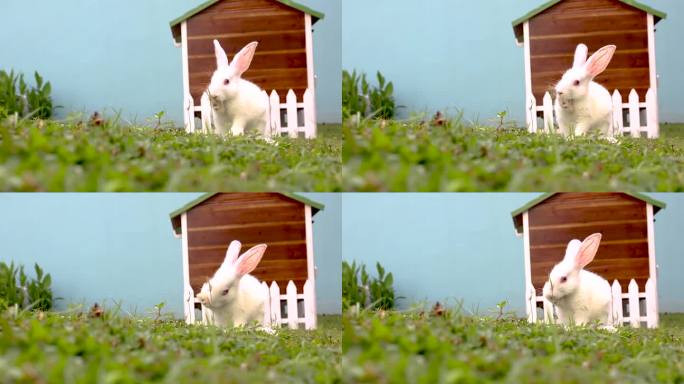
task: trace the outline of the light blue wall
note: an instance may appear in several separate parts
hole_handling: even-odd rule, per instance
[[[511,22],[547,0],[489,0],[485,1],[443,0],[418,1],[414,0],[345,0],[342,11],[343,25],[342,49],[343,53],[342,68],[361,70],[374,75],[378,69],[395,83],[395,92],[398,104],[408,106],[401,113],[447,110],[453,113],[462,108],[467,118],[486,123],[500,111],[507,110],[514,119],[524,122],[524,73],[523,50],[515,45]],[[658,70],[661,77],[659,94],[661,121],[684,122],[684,53],[681,48],[681,38],[684,34],[684,2],[677,0],[642,0],[646,4],[668,13],[668,18],[659,24],[656,36]]]
[[[0,211],[4,214],[0,225],[0,260],[24,264],[31,271],[35,261],[53,276],[54,295],[65,299],[58,302],[58,308],[65,308],[68,303],[90,304],[122,300],[124,309],[143,315],[157,303],[166,302],[166,309],[182,317],[182,270],[181,241],[173,236],[168,214],[196,197],[197,193],[83,194],[30,194],[0,194]],[[337,313],[341,312],[340,221],[340,197],[334,194],[306,194],[327,207],[315,216],[314,233],[314,248],[318,270],[316,285],[318,313]]]
[[[370,266],[374,273],[376,260],[395,275],[395,285],[398,295],[407,297],[399,303],[403,308],[424,300],[430,303],[447,299],[452,305],[462,298],[466,309],[479,309],[479,313],[486,313],[503,300],[508,300],[509,306],[520,313],[524,313],[524,267],[522,239],[515,236],[510,212],[522,206],[539,194],[445,194],[344,194],[342,200],[344,213],[342,226],[343,260],[360,261]],[[660,311],[684,312],[684,280],[680,277],[684,267],[684,248],[681,241],[681,230],[684,225],[684,194],[651,194],[669,206],[657,214],[655,231],[657,261],[660,267],[659,279]]]
[[[62,116],[71,111],[122,111],[124,118],[143,123],[154,114],[162,110],[180,125],[182,121],[182,74],[181,49],[174,46],[168,22],[205,0],[122,0],[118,1],[88,0],[1,0],[0,5],[0,69],[11,68],[32,75],[35,69],[53,84],[54,103],[65,107],[58,114]],[[303,0],[300,2],[327,14],[325,18],[315,25],[314,41],[316,73],[318,77],[317,96],[318,119],[322,122],[339,122],[341,118],[340,0]]]

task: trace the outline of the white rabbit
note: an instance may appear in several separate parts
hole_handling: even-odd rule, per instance
[[[576,239],[569,242],[566,251],[564,259],[554,267],[550,274],[549,279],[543,287],[543,296],[556,306],[559,320],[563,325],[582,325],[596,321],[606,327],[613,327],[612,302],[612,292],[608,281],[596,274],[582,269],[593,260],[599,246],[602,236],[599,232],[589,236],[582,242]]]
[[[203,315],[203,322],[224,327],[242,326],[255,321],[259,324],[263,324],[265,300],[261,288],[261,283],[249,273],[253,271],[260,261],[267,247],[265,244],[256,245],[238,257],[242,244],[238,241],[234,241],[229,244],[225,259],[212,278],[202,286],[201,292],[196,295],[197,299],[210,311]]]
[[[206,91],[202,94],[201,103],[202,114],[210,121],[203,121],[203,129],[206,133],[211,132],[212,123],[218,133],[223,134],[230,132],[234,135],[241,135],[247,130],[253,130],[260,133],[266,138],[270,138],[271,134],[267,126],[268,106],[268,100],[263,91],[257,85],[242,78],[242,74],[249,68],[255,53],[258,42],[251,42],[239,51],[230,64],[226,54],[218,41],[214,39],[214,47],[217,64],[217,68]]]
[[[608,45],[598,50],[587,60],[588,47],[581,43],[576,49],[573,67],[566,72],[556,86],[556,97],[554,108],[561,133],[567,136],[572,134],[583,135],[592,130],[596,130],[604,136],[609,138],[613,137],[612,100],[609,90],[592,80],[605,70],[609,64],[616,50],[616,45]]]

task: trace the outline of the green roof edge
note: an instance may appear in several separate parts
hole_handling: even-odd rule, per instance
[[[515,31],[518,26],[524,22],[530,19],[549,8],[559,3],[564,0],[549,0],[520,17],[512,21],[512,25],[516,34],[516,39],[521,40]],[[668,14],[634,0],[617,0],[619,1],[648,13],[652,14],[658,18],[655,22],[656,24],[661,19],[666,19]]]
[[[528,20],[547,9],[557,4],[564,0],[550,0],[533,9],[524,15],[516,19],[512,22],[512,26],[514,27]]]
[[[205,193],[192,200],[181,207],[175,210],[169,214],[169,218],[172,220],[177,216],[189,210],[203,202],[221,192],[214,192],[212,193]],[[305,197],[297,193],[291,193],[275,192],[294,200],[295,200],[303,204],[308,205],[320,211],[325,209],[325,205]],[[174,228],[174,232],[179,233],[181,228]],[[313,216],[316,212],[312,212]]]
[[[653,198],[643,193],[631,192],[622,192],[628,195],[646,202],[661,209],[665,209],[667,206],[667,204],[663,202]]]
[[[205,193],[185,204],[181,207],[173,211],[168,216],[172,219],[177,216],[187,211],[206,200],[215,195],[217,193]]]
[[[305,197],[297,193],[280,192],[279,193],[294,200],[298,201],[306,205],[308,205],[319,210],[324,210],[325,206],[325,205]]]
[[[515,224],[515,218],[519,215],[556,194],[560,192],[555,192],[553,193],[542,193],[541,195],[530,201],[523,206],[511,212],[511,216],[514,222],[514,226],[517,228]],[[620,192],[645,202],[661,209],[666,209],[667,204],[661,201],[655,199],[643,193],[631,192]],[[654,215],[655,215],[657,211],[654,211]]]
[[[199,13],[205,9],[218,2],[223,0],[209,0],[202,3],[188,11],[182,15],[172,20],[169,24],[171,28],[184,21]],[[318,19],[322,19],[325,17],[324,13],[320,12],[291,0],[273,0],[279,2],[283,4],[311,15]]]
[[[514,217],[526,211],[554,195],[556,193],[544,193],[530,201],[523,206],[511,212],[511,216]]]

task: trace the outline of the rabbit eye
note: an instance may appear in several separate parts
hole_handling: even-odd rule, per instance
[[[230,82],[230,80],[229,79],[225,79],[224,81],[224,85],[228,85]]]
[[[580,85],[580,81],[578,80],[576,80],[573,82],[574,86],[578,86]]]
[[[565,276],[564,276],[560,278],[561,283],[565,283],[567,281],[567,277]]]
[[[229,292],[229,289],[226,289],[222,291],[221,294],[222,296],[226,296]]]

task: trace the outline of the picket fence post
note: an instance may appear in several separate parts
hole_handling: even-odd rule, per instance
[[[537,105],[536,100],[533,94],[528,95],[529,103],[526,107],[526,111],[528,124],[528,130],[532,133],[537,133]]]
[[[528,316],[528,322],[535,323],[537,322],[536,296],[536,290],[531,284],[527,284],[527,302],[528,300],[530,310]]]
[[[185,287],[184,298],[184,302],[185,322],[188,324],[193,324],[195,321],[195,306],[194,304],[195,296],[192,288],[188,283]]]
[[[633,88],[628,97],[629,111],[630,131],[631,137],[639,137],[639,134],[641,127],[639,108],[639,98],[637,93]]]
[[[646,102],[647,138],[655,138],[659,137],[659,126],[658,109],[656,93],[653,89],[649,89],[646,94]]]
[[[543,297],[544,319],[544,321],[548,324],[555,324],[554,310],[553,305],[550,301]]]
[[[543,128],[542,132],[553,133],[554,131],[554,114],[553,103],[550,93],[546,92],[543,98],[544,130]]]
[[[657,322],[657,295],[655,282],[650,277],[646,283],[645,289],[646,303],[647,327],[650,328],[654,328],[658,326]]]
[[[613,93],[612,97],[613,111],[613,134],[617,136],[621,136],[624,131],[623,110],[623,103],[622,96],[617,89]]]
[[[264,326],[269,328],[272,327],[271,306],[271,300],[270,291],[267,283],[262,281],[261,286],[261,291],[264,298]]]
[[[316,326],[316,318],[314,298],[315,297],[314,292],[315,287],[310,280],[306,280],[303,290],[304,296],[305,325],[305,329],[314,329]]]
[[[289,137],[296,138],[298,133],[297,104],[296,95],[291,88],[286,95],[286,103],[287,117],[286,115],[287,123],[287,130]]]
[[[630,324],[634,327],[638,328],[640,324],[640,320],[639,305],[639,297],[638,286],[635,280],[633,278],[628,285],[629,311]]]
[[[191,133],[195,131],[195,118],[194,114],[195,104],[193,98],[190,93],[186,93],[184,100],[184,109],[185,127],[186,131]]]
[[[280,98],[278,94],[275,90],[272,90],[269,97],[269,110],[271,130],[274,136],[280,136],[281,132],[281,125],[280,102]]]
[[[271,323],[273,327],[281,327],[281,316],[280,293],[280,289],[277,283],[273,281],[270,286],[270,293]]]
[[[298,319],[297,296],[297,291],[294,282],[290,280],[286,288],[287,315],[288,326],[292,329],[296,329],[298,325]]]
[[[306,89],[303,97],[304,115],[304,132],[306,138],[314,138],[316,135],[315,101],[313,93],[310,89]]]
[[[614,281],[611,287],[612,295],[612,305],[613,321],[615,326],[621,326],[623,321],[622,302],[622,290],[621,286],[617,280]]]

